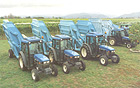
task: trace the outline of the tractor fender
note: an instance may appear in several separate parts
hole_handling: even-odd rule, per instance
[[[23,52],[21,50],[19,54],[22,56],[23,62],[26,68],[27,66],[27,61]]]
[[[90,52],[90,55],[92,55],[92,51],[90,46],[88,45],[90,44],[85,43],[84,42],[83,47],[84,45],[88,47]]]
[[[50,51],[51,49],[54,54],[54,60],[57,61],[57,58],[55,49],[52,47],[50,47]]]
[[[116,38],[113,36],[107,36],[107,41],[108,41],[112,38]]]

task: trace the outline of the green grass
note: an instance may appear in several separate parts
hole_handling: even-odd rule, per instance
[[[72,68],[70,74],[63,74],[61,66],[57,66],[59,73],[57,77],[54,77],[50,75],[41,75],[40,79],[42,79],[38,82],[34,82],[31,78],[31,74],[29,70],[24,72],[20,70],[18,64],[18,60],[15,58],[10,58],[8,57],[8,53],[9,45],[6,39],[2,30],[2,26],[0,25],[0,74],[0,88],[15,87],[13,88],[17,87],[24,88],[22,87],[33,88],[40,87],[40,88],[44,87],[53,88],[65,88],[69,87],[70,88],[95,88],[103,88],[101,87],[110,88],[139,88],[140,84],[140,58],[139,60],[140,54],[138,53],[132,53],[124,46],[112,46],[115,48],[116,52],[120,57],[121,59],[119,64],[114,64],[110,61],[108,66],[105,67],[100,65],[98,60],[84,60],[87,66],[86,70],[82,72],[82,71],[77,70],[76,68]],[[19,32],[23,33],[28,36],[32,36],[31,30],[31,26],[29,25],[16,25],[16,27],[21,31]],[[48,28],[52,35],[59,34],[58,28],[58,24],[45,24]],[[139,22],[140,20],[140,19],[111,19],[114,23],[119,24],[119,22]],[[14,23],[31,23],[32,19],[8,19]],[[45,22],[58,22],[62,19],[39,19],[37,20],[41,20]],[[78,20],[89,20],[87,19],[66,19],[68,20],[72,20],[75,22]],[[140,45],[136,47],[136,49],[140,49]],[[3,19],[0,19],[1,24]]]
[[[43,75],[43,73],[40,77],[40,81],[39,82],[35,82],[31,79],[31,75],[30,71],[21,71],[18,65],[18,60],[15,58],[9,58],[8,55],[9,44],[8,44],[7,40],[0,40],[0,84],[0,88],[9,88],[7,87],[14,88],[18,87],[21,88],[25,87],[30,88],[37,88],[37,87],[41,88],[45,87],[43,88],[79,88],[138,88],[140,85],[140,54],[138,53],[132,53],[126,48],[122,46],[114,46],[115,50],[116,48],[116,52],[120,57],[120,63],[118,64],[114,64],[110,61],[108,65],[109,66],[102,66],[100,65],[98,60],[84,60],[84,63],[85,61],[87,67],[85,71],[81,71],[76,69],[77,68],[72,68],[70,74],[63,74],[61,66],[57,66],[59,73],[57,77],[54,77],[50,75]],[[140,45],[136,47],[138,48],[136,49],[140,49]]]

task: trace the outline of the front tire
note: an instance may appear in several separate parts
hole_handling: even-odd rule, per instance
[[[51,62],[51,63],[55,63],[56,58],[57,60],[56,52],[54,48],[51,48],[49,52],[49,58]]]
[[[52,73],[50,73],[54,76],[57,76],[58,75],[58,71],[55,65],[52,65],[51,69],[52,67]]]
[[[127,43],[126,46],[128,48],[132,48],[132,44],[131,43]]]
[[[84,71],[86,68],[86,66],[84,62],[83,61],[79,61],[81,62],[81,67],[78,68],[82,71]]]
[[[99,60],[100,58],[100,64],[104,66],[107,66],[108,64],[108,57],[107,59],[106,55],[102,55],[104,56],[100,56]]]
[[[9,58],[13,58],[14,54],[12,50],[13,49],[9,49],[8,51],[9,55]]]
[[[118,55],[116,54],[112,55],[112,59],[111,57],[113,63],[119,63],[120,59]]]
[[[63,64],[62,68],[64,73],[67,74],[70,72],[70,67],[68,63],[63,63]]]
[[[22,71],[25,71],[26,69],[25,65],[23,61],[23,58],[25,61],[25,56],[23,52],[21,51],[19,55],[19,60],[18,58],[19,62],[19,66]]]
[[[109,40],[109,44],[112,46],[113,46],[117,43],[116,42],[115,38],[110,38]]]
[[[39,81],[39,75],[37,70],[36,69],[32,69],[31,73],[32,75],[32,79],[35,81]]]
[[[83,45],[80,50],[80,53],[83,59],[87,59],[91,58],[90,49],[90,47],[86,45]]]

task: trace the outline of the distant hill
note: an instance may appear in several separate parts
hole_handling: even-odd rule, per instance
[[[108,18],[108,16],[101,14],[95,14],[83,13],[79,13],[75,14],[70,14],[62,17],[67,18]]]
[[[65,16],[53,14],[53,15],[44,14],[38,15],[34,15],[30,17],[40,17],[51,18],[56,17],[69,18],[140,18],[140,12],[134,12],[136,13],[125,14],[118,16],[117,17],[112,15],[96,14],[92,13],[80,13],[70,14]],[[27,16],[20,16],[23,17],[29,17]]]
[[[140,18],[140,12],[134,12],[136,13],[125,14],[118,17],[116,18]]]

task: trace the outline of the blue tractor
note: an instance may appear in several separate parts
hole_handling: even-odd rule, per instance
[[[102,34],[100,34],[96,32],[93,31],[95,31],[93,26],[89,23],[90,24],[86,23],[86,21],[83,22],[77,21],[81,23],[77,23],[77,25],[75,25],[73,21],[61,20],[59,26],[59,27],[61,34],[68,35],[72,37],[72,48],[77,51],[79,50],[81,55],[83,59],[95,58],[99,58],[100,62],[100,64],[105,66],[108,65],[108,59],[111,59],[113,63],[119,63],[120,59],[118,55],[115,54],[115,49],[114,49],[110,47],[105,45],[105,36]],[[92,30],[92,31],[89,30],[93,29]]]
[[[132,40],[127,36],[125,35],[127,35],[124,29],[118,27],[120,26],[113,24],[111,20],[103,20],[99,19],[97,20],[97,18],[95,19],[89,19],[92,23],[95,27],[96,26],[95,23],[99,23],[98,25],[99,25],[106,28],[108,30],[106,30],[100,33],[103,33],[106,37],[107,40],[109,44],[113,46],[114,45],[121,44],[125,44],[127,48],[131,48],[136,46],[137,44],[138,43],[134,41],[130,41]],[[98,20],[99,20],[101,21],[99,22]]]
[[[43,42],[43,46],[44,44],[43,48],[47,49],[43,52],[47,55],[48,55],[52,63],[61,64],[62,64],[62,69],[64,73],[68,74],[70,71],[70,67],[74,67],[74,66],[83,71],[84,71],[86,67],[85,63],[81,60],[80,61],[79,54],[77,52],[73,51],[71,47],[72,45],[71,38],[69,36],[63,35],[57,35],[53,37],[50,35],[49,31],[43,21],[39,21],[34,19],[32,22],[31,27],[32,25],[32,31],[34,36],[39,37]]]
[[[31,70],[32,78],[35,81],[39,81],[40,77],[39,76],[40,73],[52,74],[53,76],[57,76],[58,72],[56,66],[50,63],[50,60],[45,56],[43,52],[42,43],[43,41],[36,37],[24,37],[23,39],[23,37],[19,31],[13,23],[8,21],[9,20],[4,20],[2,25],[9,44],[10,46],[10,48],[8,52],[9,52],[9,57],[11,58],[15,56],[18,60],[19,61],[19,65],[20,69],[24,71],[27,70]]]

